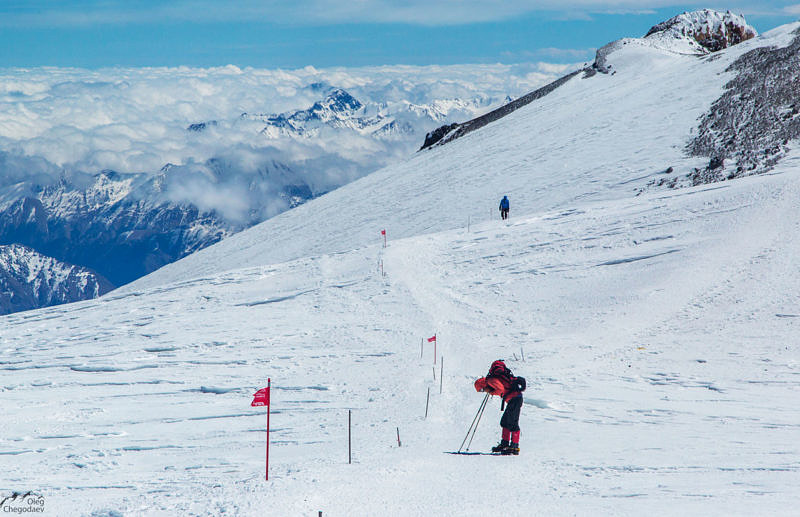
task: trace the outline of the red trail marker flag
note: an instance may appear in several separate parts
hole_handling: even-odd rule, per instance
[[[434,364],[436,364],[436,354],[437,356],[436,347],[437,342],[436,335],[435,333],[434,335],[426,340],[429,342],[434,342]]]
[[[270,391],[271,379],[268,379],[268,386],[257,391],[254,395],[253,401],[251,402],[251,406],[267,406],[267,417],[266,440],[266,455],[265,478],[268,481],[269,449],[270,417]]]
[[[254,394],[254,398],[252,402],[251,401],[251,406],[270,406],[270,387],[260,389]]]
[[[427,339],[428,342],[435,342],[436,340],[436,335],[433,336]]]

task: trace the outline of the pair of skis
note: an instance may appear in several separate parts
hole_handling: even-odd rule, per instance
[[[498,452],[497,453],[493,452],[487,452],[465,451],[460,452],[458,451],[446,451],[445,454],[460,455],[477,455],[500,456],[508,456]]]

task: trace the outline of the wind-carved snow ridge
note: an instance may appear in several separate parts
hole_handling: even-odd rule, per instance
[[[541,99],[581,72],[579,70],[570,73],[543,87],[512,101],[508,102],[502,106],[486,114],[463,123],[456,123],[442,126],[427,134],[424,142],[420,150],[424,150],[437,145],[442,145],[470,133],[506,116],[536,100]]]

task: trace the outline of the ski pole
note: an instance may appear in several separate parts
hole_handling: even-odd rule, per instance
[[[488,392],[479,407],[478,411],[473,419],[473,420],[469,427],[466,435],[458,451],[460,453],[463,448],[476,421],[479,415],[485,406],[488,398]]]
[[[480,421],[484,412],[486,405],[487,404],[484,404],[477,421],[475,426],[472,432],[472,436],[469,441],[467,445],[466,451],[469,451],[471,444],[477,430]]]
[[[484,409],[488,399],[488,392],[480,406],[472,422],[469,427],[466,435],[458,451],[460,453],[464,446],[469,436],[473,429],[473,427]]]
[[[482,412],[486,405],[489,396],[488,392],[484,398],[479,407],[478,411],[473,419],[473,420],[469,427],[466,435],[458,451],[460,453],[466,442],[478,417]]]

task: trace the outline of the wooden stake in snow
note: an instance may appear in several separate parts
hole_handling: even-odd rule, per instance
[[[384,229],[380,231],[384,239],[384,244],[383,246],[385,249],[387,245],[386,240],[386,230]]]
[[[435,366],[432,367],[433,378],[434,382],[436,379],[435,370]]]
[[[424,338],[421,338],[421,346],[420,359],[422,359],[424,350]]]
[[[399,427],[397,427],[397,439],[398,447],[401,447],[401,442],[399,432]]]
[[[352,411],[348,409],[348,463],[351,464],[352,462],[352,458],[351,437],[351,417]]]
[[[425,416],[425,420],[427,417],[428,413],[429,401],[430,391],[430,387],[428,387],[427,392],[426,403]]]
[[[443,381],[443,356],[442,355],[441,360],[440,381],[440,394],[442,393]]]

